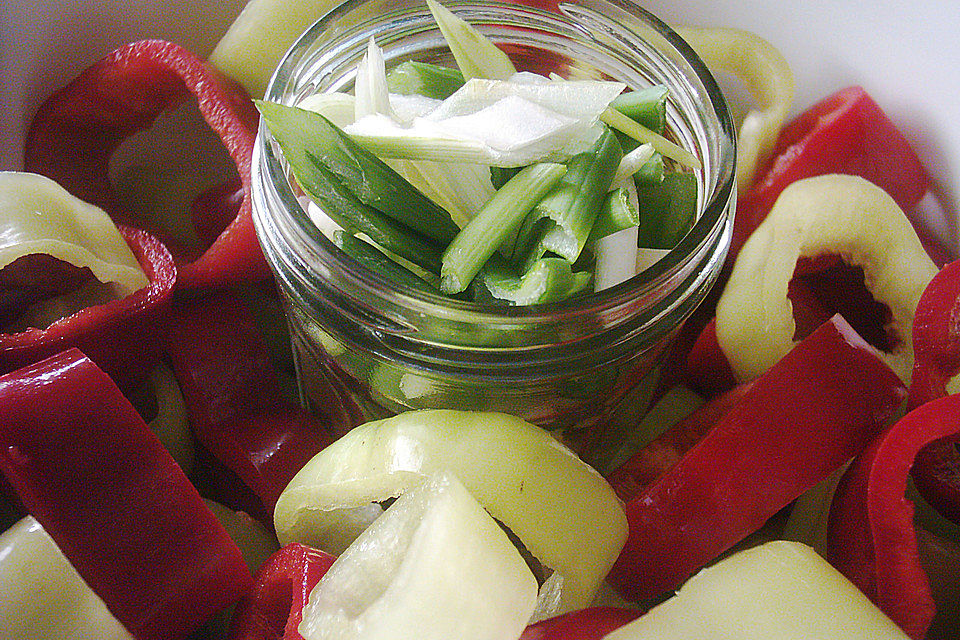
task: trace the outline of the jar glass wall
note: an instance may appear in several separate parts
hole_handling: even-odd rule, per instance
[[[388,280],[345,255],[317,229],[298,202],[297,191],[278,146],[262,126],[254,158],[254,216],[258,234],[284,297],[303,397],[308,405],[326,401],[317,383],[325,375],[337,382],[342,396],[372,417],[414,408],[447,408],[506,411],[548,428],[583,427],[599,420],[657,364],[671,340],[717,278],[727,249],[735,201],[735,147],[732,121],[716,83],[690,48],[662,22],[630,3],[604,0],[560,1],[527,0],[523,2],[453,2],[446,5],[507,51],[519,69],[590,79],[616,79],[635,89],[661,83],[671,88],[667,109],[667,135],[698,156],[698,221],[680,243],[652,267],[614,287],[561,302],[521,307],[483,305],[431,295]],[[389,68],[410,59],[456,66],[426,5],[382,0],[359,0],[343,4],[305,33],[284,58],[267,92],[266,100],[293,105],[309,94],[350,89],[369,38],[374,35]]]

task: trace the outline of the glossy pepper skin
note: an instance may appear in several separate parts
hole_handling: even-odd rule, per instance
[[[768,165],[758,173],[758,178],[751,188],[738,202],[730,256],[735,257],[740,247],[771,209],[780,193],[791,183],[804,178],[833,173],[859,175],[887,191],[904,211],[910,211],[928,190],[929,180],[916,154],[903,136],[863,88],[855,86],[839,91],[813,106],[782,129]]]
[[[960,261],[955,261],[942,268],[925,290],[918,304],[913,331],[915,355],[912,381],[910,386],[909,407],[914,408],[934,399],[948,395],[947,383],[960,373]],[[927,501],[943,515],[960,524],[960,452],[957,447],[960,435],[956,437],[924,447],[917,456],[911,472],[918,489]]]
[[[304,640],[297,630],[310,593],[335,560],[335,556],[299,543],[289,543],[276,552],[263,564],[254,577],[254,585],[238,605],[233,616],[230,640]]]
[[[177,272],[173,258],[161,242],[147,232],[120,225],[119,231],[130,246],[150,282],[149,286],[118,300],[84,309],[53,324],[46,329],[35,329],[9,334],[0,334],[0,373],[7,373],[72,347],[78,348],[113,378],[120,388],[130,390],[142,383],[159,361],[173,293],[177,280]]]
[[[897,376],[838,316],[799,343],[791,352],[759,378],[721,395],[646,447],[607,477],[624,502],[630,530],[628,540],[608,579],[628,599],[643,602],[679,585],[691,574],[761,526],[766,520],[863,449],[880,430],[884,420],[897,408],[907,392]]]
[[[101,597],[112,613],[139,640],[173,640],[187,637],[210,617],[242,596],[253,580],[238,548],[209,510],[187,478],[110,378],[79,351],[74,348],[0,378],[0,468],[33,516],[37,519],[88,585]]]
[[[244,90],[222,76],[207,63],[176,44],[160,40],[142,40],[122,46],[91,67],[41,105],[33,121],[25,143],[25,170],[50,176],[77,197],[101,207],[122,222],[125,213],[117,207],[108,174],[109,159],[121,143],[136,132],[149,128],[159,115],[196,96],[201,114],[224,143],[237,168],[244,196],[238,214],[199,258],[181,266],[180,288],[210,287],[269,278],[269,270],[255,235],[251,216],[250,167],[259,116]]]
[[[829,537],[829,560],[882,610],[913,638],[922,639],[936,611],[927,578],[920,564],[913,520],[913,507],[904,497],[910,468],[918,452],[925,446],[940,439],[960,436],[960,395],[952,395],[930,401],[913,410],[869,446],[847,471],[839,486],[831,509]]]
[[[221,464],[241,481],[241,486],[216,486],[224,503],[247,512],[272,530],[274,506],[283,489],[301,467],[336,438],[354,425],[333,390],[328,394],[330,401],[325,407],[315,407],[315,416],[281,394],[278,377],[252,315],[240,297],[230,292],[221,292],[203,298],[178,300],[174,308],[166,350],[183,393],[192,430],[199,443]],[[217,470],[212,480],[224,482],[227,475]]]

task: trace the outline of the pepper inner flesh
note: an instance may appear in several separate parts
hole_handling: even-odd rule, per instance
[[[0,270],[0,332],[15,333],[23,330],[29,326],[44,329],[29,321],[29,312],[31,308],[47,300],[75,292],[95,281],[93,274],[88,267],[79,268],[55,257],[42,254],[35,254],[21,257]]]
[[[788,297],[793,306],[793,315],[796,327],[793,340],[802,340],[837,312],[872,346],[885,353],[891,353],[899,343],[899,338],[890,330],[892,315],[887,305],[876,300],[864,283],[864,272],[862,268],[848,263],[839,255],[824,255],[811,258],[802,257],[798,262],[788,288]]]

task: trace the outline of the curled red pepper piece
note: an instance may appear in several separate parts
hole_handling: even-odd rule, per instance
[[[332,389],[326,406],[316,408],[320,415],[312,415],[281,394],[277,375],[252,315],[240,298],[226,291],[202,299],[182,300],[175,304],[167,351],[183,393],[191,426],[197,439],[214,458],[239,477],[247,489],[236,493],[237,488],[220,486],[216,489],[235,494],[222,499],[231,506],[242,509],[271,527],[274,506],[279,495],[299,469],[336,437],[354,425]]]
[[[612,631],[633,621],[641,614],[640,610],[611,607],[594,607],[571,612],[541,621],[527,627],[519,640],[601,640]]]
[[[710,396],[729,390],[736,386],[737,380],[723,351],[718,342],[716,331],[716,319],[712,318],[700,333],[686,357],[686,361],[684,369],[684,381],[695,390]]]
[[[804,178],[833,173],[858,175],[887,191],[904,211],[910,211],[928,190],[929,180],[916,154],[903,136],[863,88],[855,86],[839,91],[813,106],[783,128],[766,169],[760,172],[754,185],[738,202],[730,256],[735,256],[740,247],[771,209],[780,193],[791,183]]]
[[[608,579],[625,597],[641,602],[678,586],[695,571],[762,526],[767,519],[859,452],[879,431],[884,420],[896,410],[906,393],[900,380],[876,354],[838,315],[804,340],[761,377],[721,395],[640,452],[607,478],[625,501],[630,536]]]
[[[121,388],[132,389],[142,382],[159,361],[173,292],[177,279],[177,272],[173,259],[162,243],[144,231],[121,226],[119,231],[131,248],[150,282],[149,286],[121,299],[84,309],[43,329],[33,329],[11,334],[0,334],[0,373],[6,373],[53,355],[70,347],[77,347],[113,378]]]
[[[915,353],[913,375],[910,388],[909,407],[913,408],[948,394],[947,384],[960,373],[960,261],[955,261],[942,268],[926,288],[918,303],[913,330]],[[917,456],[911,472],[917,487],[926,500],[944,516],[960,524],[960,454],[955,441],[943,441],[926,446]]]
[[[830,561],[868,596],[871,600],[913,638],[922,639],[936,611],[927,578],[919,562],[916,533],[913,522],[913,507],[904,497],[907,486],[907,478],[916,455],[925,446],[940,439],[960,436],[960,394],[930,401],[913,410],[875,441],[857,458],[840,483],[831,509],[829,539]]]
[[[25,169],[51,177],[80,199],[98,205],[120,220],[124,214],[117,207],[108,174],[109,161],[116,148],[132,134],[148,128],[159,115],[195,95],[202,115],[222,141],[237,167],[245,194],[238,214],[201,257],[181,267],[180,286],[184,288],[209,287],[269,277],[269,270],[255,235],[251,213],[250,184],[251,159],[258,122],[257,112],[246,93],[202,60],[176,44],[160,40],[143,40],[122,46],[78,76],[73,82],[52,96],[38,109],[25,143]]]
[[[187,637],[216,612],[241,597],[253,580],[239,550],[162,445],[109,377],[79,351],[74,348],[0,378],[0,467],[33,516],[41,523],[73,566],[130,633],[140,640],[173,640]]]
[[[273,554],[256,573],[253,587],[237,606],[232,623],[230,640],[304,640],[297,630],[310,593],[335,560],[335,556],[299,543],[290,543]]]

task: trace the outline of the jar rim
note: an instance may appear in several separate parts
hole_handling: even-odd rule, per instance
[[[581,313],[608,312],[636,306],[635,301],[645,293],[658,290],[677,277],[679,271],[702,254],[703,247],[721,235],[722,250],[718,258],[721,263],[728,246],[736,192],[736,139],[732,118],[716,80],[694,51],[675,31],[654,15],[632,3],[621,0],[561,0],[547,3],[536,0],[501,2],[494,0],[444,0],[443,4],[455,12],[473,7],[515,9],[557,17],[562,10],[575,7],[590,9],[611,20],[610,13],[620,12],[652,29],[677,51],[700,84],[716,119],[722,138],[714,141],[720,148],[715,184],[700,208],[696,222],[676,246],[652,266],[614,286],[555,302],[510,306],[461,300],[415,289],[389,279],[352,260],[317,229],[299,203],[287,180],[283,162],[262,119],[256,142],[253,171],[266,173],[253,181],[255,186],[264,180],[280,187],[276,194],[284,204],[284,209],[297,224],[300,232],[322,248],[321,256],[329,259],[345,282],[383,291],[412,309],[438,318],[454,313],[459,321],[498,325],[544,321],[556,322],[558,317],[574,317]],[[342,18],[372,0],[348,0],[331,10],[304,33],[286,53],[268,85],[265,100],[290,103],[290,96],[286,94],[287,84],[316,39]],[[259,217],[265,214],[254,206],[254,220],[259,230],[264,223]],[[624,28],[628,26],[621,20],[615,24]],[[418,6],[402,9],[413,12]]]

